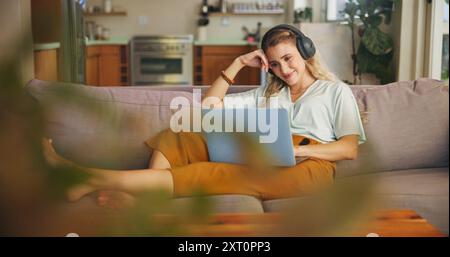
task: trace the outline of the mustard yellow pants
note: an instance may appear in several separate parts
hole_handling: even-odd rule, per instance
[[[167,129],[145,142],[149,147],[162,153],[167,159],[171,166],[170,171],[173,177],[174,197],[190,196],[199,190],[204,194],[208,195],[231,194],[240,194],[253,196],[265,200],[293,197],[301,195],[309,194],[324,186],[332,184],[336,167],[334,162],[311,158],[301,162],[294,167],[276,168],[270,174],[264,173],[264,176],[250,176],[250,174],[258,174],[258,171],[250,170],[248,165],[242,165],[223,163],[209,162],[208,149],[202,133],[189,133],[185,132],[175,133]],[[293,141],[295,145],[299,144],[305,137],[293,135]],[[309,144],[319,144],[321,143],[309,138]]]

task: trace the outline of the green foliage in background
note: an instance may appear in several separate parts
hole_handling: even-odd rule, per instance
[[[352,41],[353,55],[352,53],[353,66],[354,84],[357,84],[357,75],[360,79],[362,74],[367,73],[373,74],[379,79],[381,84],[386,84],[395,80],[395,76],[392,69],[391,64],[393,57],[393,51],[394,43],[392,38],[388,34],[381,31],[380,26],[384,21],[385,25],[390,23],[394,5],[398,4],[398,0],[349,0],[346,4],[344,12],[347,16],[347,22],[352,32]],[[361,40],[356,51],[355,40],[356,42],[355,33],[356,31]]]
[[[442,80],[448,80],[449,78],[449,37],[448,35],[444,35],[443,40],[442,58],[441,77]]]
[[[313,12],[312,8],[311,7],[307,7],[305,8],[299,8],[294,10],[294,22],[295,24],[299,23],[303,21],[312,22]]]

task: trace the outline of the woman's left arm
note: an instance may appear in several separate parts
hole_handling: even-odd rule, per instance
[[[342,137],[335,142],[325,144],[309,145],[295,146],[294,149],[295,156],[306,157],[311,157],[329,161],[348,160],[353,160],[357,158],[358,150],[358,145],[359,135],[348,135]]]

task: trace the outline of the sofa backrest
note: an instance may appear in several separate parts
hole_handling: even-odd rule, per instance
[[[177,96],[183,96],[192,101],[192,89],[200,89],[203,93],[207,87],[179,86],[99,87],[59,83],[50,83],[33,79],[27,86],[27,91],[40,102],[46,104],[54,97],[61,99],[57,94],[63,89],[71,89],[65,94],[72,94],[71,101],[60,101],[49,109],[47,117],[47,135],[53,139],[55,147],[62,155],[84,165],[115,169],[133,169],[146,168],[151,152],[143,142],[169,126],[171,114],[175,112],[168,107],[172,99]],[[347,176],[369,171],[369,167],[378,171],[385,171],[415,168],[443,167],[448,166],[448,140],[449,128],[448,117],[449,99],[448,88],[438,81],[426,79],[420,79],[415,81],[394,83],[382,86],[351,86],[361,111],[367,115],[367,121],[364,125],[368,142],[360,146],[359,157],[353,161],[338,161],[338,176]],[[229,94],[256,88],[251,86],[230,87]],[[94,105],[95,111],[86,108]]]

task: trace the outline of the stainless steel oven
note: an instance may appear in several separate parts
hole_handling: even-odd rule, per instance
[[[185,36],[141,36],[133,37],[131,43],[131,85],[137,85],[168,84],[188,84],[192,85],[193,81],[193,35],[187,35]]]

